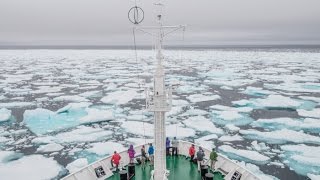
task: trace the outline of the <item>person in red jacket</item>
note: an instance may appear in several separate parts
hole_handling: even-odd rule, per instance
[[[195,153],[195,147],[193,143],[189,149],[189,154],[191,159],[189,160],[192,161],[193,161]]]
[[[113,155],[111,160],[114,165],[115,163],[116,169],[117,171],[120,163],[121,156],[115,151],[114,150],[114,155]]]

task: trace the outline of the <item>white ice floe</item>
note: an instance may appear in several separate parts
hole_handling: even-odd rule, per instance
[[[215,134],[209,134],[211,135],[207,135],[199,138],[198,139],[194,139],[195,144],[200,145],[198,146],[204,147],[208,149],[211,149],[216,147],[214,143],[214,140],[218,139],[218,136]]]
[[[125,148],[122,144],[114,142],[99,142],[91,144],[90,143],[91,148],[86,149],[87,152],[96,154],[100,156],[110,155],[113,154],[114,151],[120,152],[124,150],[125,150]]]
[[[74,102],[85,102],[90,101],[84,97],[76,95],[67,95],[65,96],[61,96],[53,98],[53,101],[59,101]]]
[[[264,88],[258,87],[251,87],[249,86],[245,88],[247,89],[241,92],[242,93],[254,96],[263,96],[272,94],[276,94],[275,92],[267,90],[262,89]]]
[[[75,111],[89,107],[89,106],[93,104],[89,102],[81,102],[79,103],[70,103],[66,106],[57,110],[56,113],[63,113],[68,112]]]
[[[259,164],[265,164],[269,162],[270,158],[255,151],[248,150],[236,149],[228,145],[221,145],[223,146],[219,146],[219,150],[223,152],[225,154],[230,158],[233,159],[242,160],[247,162],[251,162]]]
[[[292,143],[305,143],[320,144],[320,137],[310,135],[300,131],[296,131],[285,129],[281,129],[283,130],[279,130],[268,132],[262,132],[255,130],[239,130],[240,134],[245,135],[242,137],[255,140],[259,140],[271,144],[283,144],[291,142]]]
[[[154,136],[154,125],[149,123],[145,123],[136,121],[124,121],[121,126],[125,131],[126,132],[134,134],[141,135],[145,136],[150,137]],[[195,131],[194,130],[189,128],[185,128],[180,124],[172,124],[166,126],[166,132],[168,137],[174,137],[181,138],[193,136],[195,135]]]
[[[197,94],[193,94],[187,97],[187,99],[193,103],[208,101],[212,101],[222,98],[218,95],[209,95]]]
[[[109,93],[109,94],[101,99],[102,102],[108,104],[118,104],[118,105],[122,104],[126,104],[137,96],[139,94],[134,90],[130,90],[126,91],[117,91]]]
[[[89,123],[98,122],[109,120],[112,120],[114,118],[113,113],[112,111],[108,110],[102,110],[90,108],[86,108],[87,115],[81,118],[80,119],[81,124]]]
[[[287,128],[285,129],[299,130],[303,130],[309,132],[320,133],[320,123],[319,119],[315,119],[309,118],[302,119],[284,118],[275,118],[273,119],[259,119],[255,121],[251,124],[254,127],[262,127],[260,128],[275,130],[282,129]]]
[[[53,143],[49,143],[51,144],[41,145],[37,150],[37,152],[45,153],[49,153],[59,151],[63,149],[64,147],[59,144]]]
[[[310,111],[302,109],[297,109],[297,111],[300,116],[309,117],[316,118],[320,119],[320,108],[315,108],[317,109],[310,110]]]
[[[11,116],[11,110],[9,110],[5,108],[1,108],[0,111],[0,123],[6,121],[10,120]]]
[[[251,144],[254,150],[259,151],[265,151],[270,149],[270,147],[266,146],[266,144],[262,142],[258,143],[257,141],[253,141]]]
[[[87,142],[91,142],[103,140],[110,138],[113,133],[112,131],[109,131],[102,128],[96,128],[84,126],[79,126],[74,130],[67,132],[60,133],[55,136],[54,137],[54,142],[59,143],[74,143]]]
[[[130,137],[126,139],[126,141],[133,144],[137,146],[140,145],[149,143],[153,143],[154,141],[154,139],[146,138],[132,138]]]
[[[98,141],[105,140],[111,137],[113,133],[112,131],[109,131],[102,128],[96,128],[84,126],[78,126],[77,128],[68,132],[63,132],[58,134],[54,136],[41,136],[33,139],[31,143],[40,144],[56,143],[61,144],[69,144],[87,142],[94,142]]]
[[[189,117],[189,118],[183,121],[183,122],[186,126],[194,129],[198,131],[204,131],[221,135],[222,134],[224,133],[222,129],[218,128],[208,119],[203,116],[192,116],[194,117]]]
[[[299,96],[299,98],[306,100],[308,100],[316,102],[320,104],[320,97],[316,97],[306,96]]]
[[[68,169],[69,173],[73,173],[76,172],[82,168],[88,165],[88,162],[86,158],[80,158],[70,163],[66,166],[66,169]]]
[[[237,111],[229,110],[231,111],[219,111],[213,110],[211,119],[216,123],[222,125],[232,124],[237,126],[241,126],[249,124],[254,120],[247,115],[248,114],[240,113]]]
[[[299,174],[303,175],[312,174],[319,174],[320,166],[320,147],[318,146],[308,146],[303,144],[300,144],[296,145],[283,145],[279,148],[284,151],[284,154],[280,156],[284,161],[283,162],[293,169]]]
[[[22,153],[17,153],[13,151],[0,151],[0,165],[1,167],[1,163],[5,163],[15,159],[17,159],[23,156]]]
[[[102,95],[101,91],[89,91],[85,92],[78,95],[86,98],[99,97]]]
[[[35,103],[33,102],[20,102],[16,101],[18,102],[10,102],[4,103],[0,103],[0,108],[17,108],[26,107],[35,106]]]
[[[225,127],[228,131],[233,132],[237,132],[241,129],[240,128],[232,124],[227,124]]]
[[[309,173],[306,175],[312,180],[320,180],[320,174],[318,175],[313,174]]]
[[[287,97],[279,95],[269,95],[267,98],[263,99],[255,99],[254,102],[255,105],[260,107],[273,108],[281,107],[282,108],[297,108],[302,105],[302,102],[300,101],[295,100],[289,97]]]
[[[45,134],[51,132],[62,130],[64,129],[73,127],[78,125],[81,124],[78,119],[86,114],[85,110],[81,111],[73,111],[70,113],[61,113],[59,114],[49,110],[45,109],[37,108],[38,109],[30,110],[26,110],[23,115],[23,122],[30,130],[36,134]]]
[[[59,176],[59,173],[61,173],[63,169],[61,165],[60,165],[52,158],[47,158],[41,155],[29,155],[31,156],[26,156],[21,158],[17,160],[11,161],[7,163],[3,164],[0,163],[0,169],[1,179],[3,180],[24,179],[28,178],[29,179],[36,180],[51,179],[55,178]]]
[[[208,112],[204,110],[191,108],[192,109],[189,109],[179,116],[200,116],[208,114]]]
[[[244,139],[240,136],[237,134],[238,135],[228,136],[230,135],[221,136],[219,139],[219,141],[224,142],[239,141],[243,141]]]
[[[249,163],[241,162],[240,164],[247,169],[253,173],[253,174],[257,176],[262,180],[279,180],[279,179],[271,175],[266,174],[261,171],[259,167],[253,164]]]

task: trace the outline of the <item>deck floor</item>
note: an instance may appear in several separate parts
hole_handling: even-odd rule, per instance
[[[193,163],[188,160],[183,156],[178,156],[176,157],[172,156],[168,156],[167,159],[167,169],[170,170],[169,180],[200,180],[200,174],[197,169],[197,164]],[[136,174],[134,178],[131,179],[136,180],[150,180],[150,173],[152,169],[153,171],[153,166],[150,166],[148,162],[145,169],[143,170],[140,165],[136,165],[135,170]],[[223,176],[218,172],[214,172],[214,180],[223,180]],[[118,174],[116,173],[115,175],[107,179],[110,180],[118,180],[120,179]]]

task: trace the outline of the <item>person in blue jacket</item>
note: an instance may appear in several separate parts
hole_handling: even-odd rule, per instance
[[[154,161],[154,148],[151,142],[148,149],[149,159],[150,161],[150,165],[153,165]]]

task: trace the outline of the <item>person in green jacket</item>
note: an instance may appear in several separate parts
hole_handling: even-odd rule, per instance
[[[215,151],[215,148],[213,148],[211,153],[210,154],[211,165],[211,169],[214,170],[214,167],[217,160],[218,155],[217,154]]]

